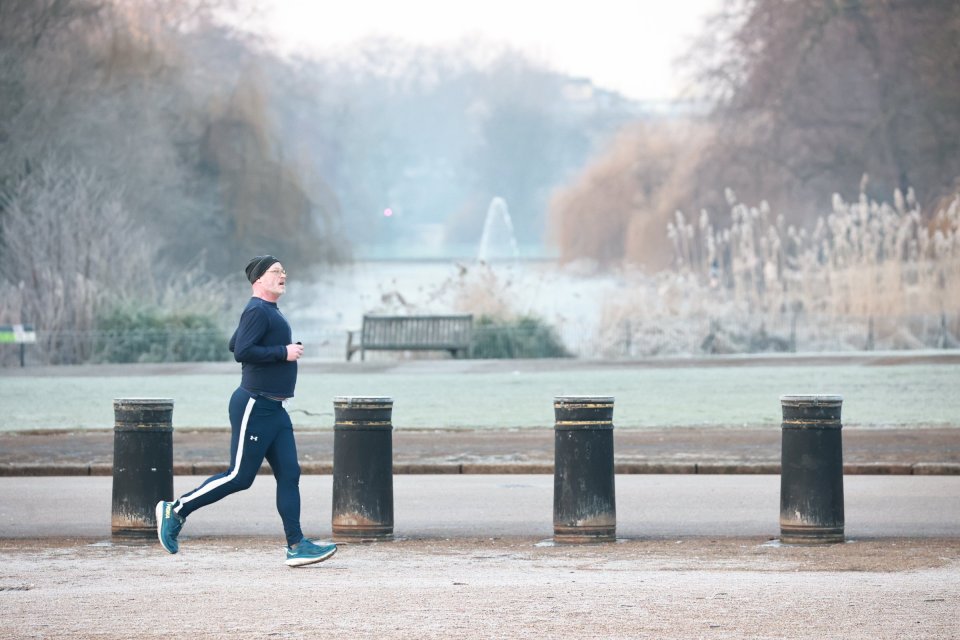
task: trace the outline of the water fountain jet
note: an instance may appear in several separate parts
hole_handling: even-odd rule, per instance
[[[519,257],[519,253],[513,226],[507,205],[504,199],[500,197],[494,197],[488,208],[478,250],[477,260],[481,262],[490,263],[494,261],[505,261],[516,262]]]

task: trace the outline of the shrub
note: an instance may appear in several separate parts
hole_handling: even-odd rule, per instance
[[[481,359],[544,358],[571,357],[551,326],[540,319],[532,316],[524,316],[511,320],[503,320],[483,315],[474,324],[471,352],[472,357]]]
[[[117,363],[144,362],[178,362],[221,361],[229,358],[228,339],[213,316],[197,312],[177,313],[164,313],[154,307],[115,307],[97,318],[93,361]]]

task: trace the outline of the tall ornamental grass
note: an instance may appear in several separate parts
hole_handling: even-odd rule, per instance
[[[819,218],[812,229],[790,226],[765,203],[753,208],[737,201],[733,193],[727,191],[731,220],[714,222],[706,211],[693,221],[678,212],[666,231],[675,256],[673,267],[649,277],[636,276],[626,294],[606,304],[593,350],[606,357],[690,353],[729,353],[761,351],[957,347],[960,330],[960,195],[928,219],[923,216],[913,192],[895,194],[893,203],[870,202],[864,195],[850,203],[835,195],[831,212]]]
[[[676,272],[694,274],[702,284],[719,290],[725,299],[744,305],[751,313],[766,314],[800,310],[830,317],[938,314],[960,310],[960,195],[926,222],[911,190],[906,197],[896,192],[893,204],[870,202],[863,194],[857,202],[847,203],[835,194],[831,213],[818,219],[812,230],[785,225],[782,215],[774,216],[765,202],[754,208],[737,202],[732,192],[728,192],[732,221],[728,227],[716,229],[705,211],[695,223],[686,221],[680,212],[666,230],[674,248]]]

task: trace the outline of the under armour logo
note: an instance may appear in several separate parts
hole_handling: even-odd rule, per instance
[[[250,441],[258,441],[258,436],[251,435],[250,438],[249,436]]]

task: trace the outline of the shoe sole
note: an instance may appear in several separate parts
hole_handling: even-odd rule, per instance
[[[337,549],[335,546],[329,553],[313,558],[301,558],[287,559],[285,562],[286,565],[292,567],[298,567],[318,563],[330,558],[336,553]]]
[[[176,554],[177,550],[173,550],[167,547],[163,540],[162,533],[163,512],[164,508],[164,500],[157,503],[155,510],[155,513],[157,525],[157,533],[158,539],[164,550],[171,554]]]

